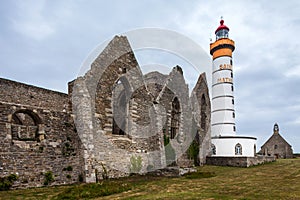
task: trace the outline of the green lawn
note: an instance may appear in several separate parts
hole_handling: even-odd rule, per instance
[[[4,191],[0,192],[0,199],[94,199],[174,199],[300,199],[300,159],[285,159],[263,165],[246,168],[225,167],[215,166],[207,166],[199,167],[197,173],[188,176],[177,178],[153,177],[132,177],[106,181],[96,184],[86,184],[52,187],[47,187],[23,190],[18,190]]]

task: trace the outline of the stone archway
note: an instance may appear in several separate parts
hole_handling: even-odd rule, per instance
[[[11,121],[11,129],[12,139],[17,140],[23,140],[27,141],[30,140],[34,141],[36,140],[40,141],[44,139],[45,139],[45,135],[44,128],[42,121],[38,114],[28,109],[20,109],[12,114]]]

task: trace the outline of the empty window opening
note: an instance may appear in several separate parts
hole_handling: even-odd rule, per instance
[[[41,124],[41,120],[37,114],[30,110],[19,110],[12,115],[12,123],[11,128],[12,134],[12,138],[18,140],[36,140],[38,133],[39,124]]]
[[[206,117],[207,119],[206,110],[207,106],[206,104],[206,100],[204,95],[203,93],[201,100],[201,113],[200,111],[201,119],[201,128],[205,130],[206,128]]]
[[[176,96],[172,102],[171,120],[170,136],[173,140],[179,131],[180,121],[180,105],[179,101],[177,97]]]
[[[125,135],[126,133],[127,124],[128,120],[127,113],[128,115],[128,104],[126,96],[125,87],[121,80],[118,80],[116,83],[112,92],[112,111],[113,115],[112,124],[112,134],[117,135]]]

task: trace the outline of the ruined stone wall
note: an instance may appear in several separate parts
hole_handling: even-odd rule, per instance
[[[5,79],[0,78],[0,101],[9,103],[14,104],[26,105],[31,106],[42,108],[46,108],[51,110],[62,111],[68,109],[68,95],[66,94],[37,87]]]
[[[211,155],[211,114],[210,116],[211,111],[211,107],[209,95],[209,92],[205,75],[205,73],[202,73],[199,77],[197,82],[192,92],[191,97],[191,102],[193,113],[193,118],[195,122],[195,124],[199,138],[198,136],[199,141],[198,142],[200,146],[199,147],[199,159],[200,165],[202,165],[206,163],[206,157]]]
[[[207,86],[203,77],[199,79],[193,95],[189,97],[189,89],[184,79],[182,69],[178,66],[174,67],[169,75],[163,75],[157,72],[153,72],[143,76],[127,38],[123,36],[116,36],[98,57],[94,60],[86,74],[69,83],[68,95],[0,78],[0,176],[5,176],[15,172],[20,177],[15,186],[24,187],[42,186],[45,180],[45,173],[51,171],[54,176],[54,184],[65,184],[77,182],[81,179],[86,182],[92,182],[104,178],[114,178],[128,175],[132,173],[144,173],[154,170],[163,168],[167,166],[166,155],[171,156],[171,161],[176,161],[178,166],[183,167],[192,165],[193,161],[187,157],[187,150],[197,134],[200,164],[204,163],[210,147],[210,105]],[[178,130],[168,146],[164,146],[164,134],[170,138],[172,123],[178,119]],[[200,101],[205,95],[205,107]],[[179,104],[174,104],[177,100]],[[201,124],[206,124],[203,128]]]
[[[84,157],[85,175],[87,182],[93,182],[98,178],[103,178],[103,176],[114,177],[118,177],[127,175],[132,172],[131,165],[134,159],[140,159],[141,168],[134,172],[146,172],[152,166],[161,166],[163,157],[160,151],[162,147],[162,135],[156,131],[158,127],[151,96],[149,95],[143,79],[143,76],[126,37],[120,36],[116,36],[93,62],[90,69],[83,77],[79,77],[73,84],[72,92],[73,110],[76,120],[79,136],[82,140],[85,147]],[[123,98],[127,101],[122,105],[115,103],[124,101],[117,98]],[[113,121],[117,121],[121,115],[121,119],[119,124]],[[119,132],[122,126],[124,130]]]
[[[15,183],[14,187],[32,187],[44,185],[45,177],[45,172],[51,171],[55,180],[48,184],[66,184],[78,182],[83,173],[82,163],[83,161],[83,151],[81,143],[76,131],[71,113],[66,110],[65,107],[68,95],[19,83],[1,79],[0,128],[0,176],[2,177],[11,174],[16,174],[20,177]]]

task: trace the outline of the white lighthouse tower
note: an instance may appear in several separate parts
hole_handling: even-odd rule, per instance
[[[234,102],[233,67],[232,54],[235,48],[234,41],[229,38],[229,28],[224,24],[224,20],[221,18],[220,25],[215,31],[216,41],[210,44],[210,53],[213,59],[212,64],[213,69],[212,72],[212,102],[211,125],[212,156],[235,157],[254,157],[256,150],[256,138],[245,136],[237,136],[236,131]]]
[[[224,25],[224,20],[220,20],[220,25],[215,32],[216,36],[216,41],[210,44],[210,53],[213,57],[212,90],[212,114],[211,118],[212,124],[212,136],[216,136],[235,135],[236,130],[235,123],[234,96],[233,76],[232,65],[233,65],[232,58],[232,53],[235,48],[233,40],[229,39],[229,28]]]

